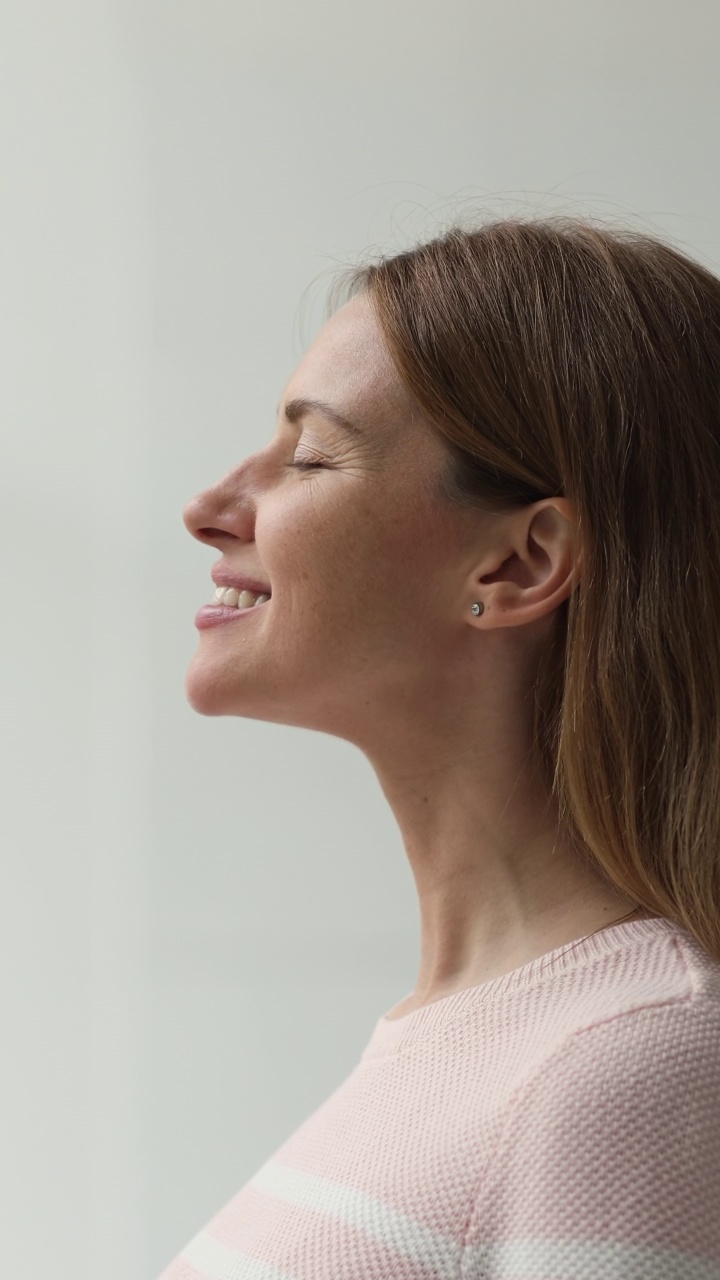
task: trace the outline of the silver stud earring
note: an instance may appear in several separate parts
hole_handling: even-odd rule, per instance
[[[484,602],[476,602],[472,604],[471,609],[472,614],[476,616],[480,615],[484,610]]]

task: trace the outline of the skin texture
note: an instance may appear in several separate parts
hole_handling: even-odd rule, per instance
[[[203,715],[234,715],[311,728],[351,741],[366,754],[394,814],[416,883],[421,917],[421,966],[414,995],[392,1011],[395,1017],[456,991],[489,980],[620,919],[637,905],[581,863],[560,836],[555,810],[530,764],[531,722],[527,694],[557,606],[567,598],[582,568],[575,548],[572,504],[564,498],[547,499],[509,514],[489,515],[449,505],[435,490],[447,453],[399,382],[367,297],[360,294],[335,313],[309,348],[283,391],[275,434],[269,443],[188,503],[183,517],[190,534],[220,551],[222,564],[271,584],[272,599],[239,623],[202,631],[184,685],[191,706]],[[323,399],[363,429],[356,437],[315,413],[292,425],[284,421],[283,406],[296,395]],[[325,462],[324,468],[308,471],[292,469],[292,459]],[[483,600],[485,612],[473,617],[469,606]]]

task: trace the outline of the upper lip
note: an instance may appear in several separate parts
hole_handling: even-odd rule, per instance
[[[211,572],[211,578],[217,586],[234,587],[240,590],[247,590],[257,594],[272,594],[269,586],[259,580],[246,575],[237,573],[222,566],[215,566]]]

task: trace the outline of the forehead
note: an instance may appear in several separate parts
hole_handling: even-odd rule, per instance
[[[416,406],[404,388],[386,347],[369,298],[361,294],[351,300],[330,317],[302,358],[285,386],[281,399],[281,404],[296,396],[305,396],[326,401],[348,418],[368,422],[388,423],[390,419],[397,420],[398,414],[407,416]]]

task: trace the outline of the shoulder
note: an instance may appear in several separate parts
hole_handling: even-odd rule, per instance
[[[622,1277],[656,1274],[706,1280],[705,1260],[694,1270],[696,1255],[720,1268],[720,1018],[718,1002],[697,993],[687,998],[652,1003],[599,1021],[571,1034],[510,1099],[483,1177],[467,1235],[466,1275],[470,1278],[487,1242],[543,1241],[549,1275],[561,1263],[571,1269],[562,1273]]]

